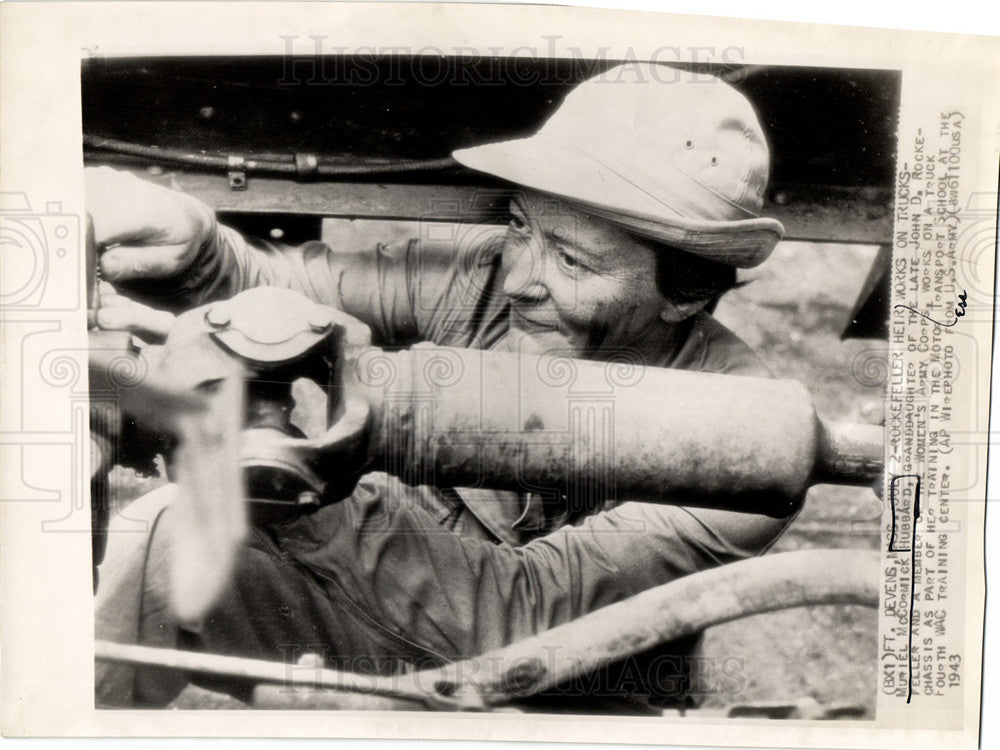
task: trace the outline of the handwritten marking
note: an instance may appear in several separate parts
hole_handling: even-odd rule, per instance
[[[959,296],[959,306],[955,308],[955,320],[950,323],[942,323],[927,315],[916,310],[910,306],[899,304],[895,305],[894,309],[902,308],[920,316],[942,327],[952,327],[956,325],[959,318],[963,317],[966,313],[967,303],[967,292],[964,290]]]
[[[892,522],[888,552],[910,552],[910,590],[908,624],[908,637],[907,658],[908,666],[907,695],[906,704],[911,702],[913,691],[913,660],[912,656],[913,638],[913,620],[915,587],[916,547],[915,541],[917,521],[920,517],[920,499],[921,477],[916,474],[894,475],[890,482],[890,507],[892,514]],[[912,507],[912,517],[910,547],[906,548],[895,548],[896,526],[896,482],[900,479],[915,479],[914,496]]]

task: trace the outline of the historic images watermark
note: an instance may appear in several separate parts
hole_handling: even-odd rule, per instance
[[[277,84],[284,86],[306,85],[313,86],[401,86],[408,85],[469,87],[558,85],[566,82],[557,65],[564,65],[566,59],[592,66],[613,63],[644,61],[658,64],[648,72],[650,82],[675,83],[682,81],[712,84],[718,79],[702,72],[700,66],[709,65],[739,67],[746,61],[744,48],[736,45],[716,46],[689,46],[663,45],[643,54],[630,47],[623,54],[612,54],[612,46],[602,46],[592,49],[565,43],[563,35],[543,35],[536,45],[471,47],[343,45],[332,35],[293,35],[280,35],[284,46],[283,73]],[[646,81],[645,73],[614,71],[599,76],[598,80],[609,83],[620,82],[627,76],[641,83]]]

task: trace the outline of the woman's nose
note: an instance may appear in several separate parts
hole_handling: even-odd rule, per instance
[[[545,298],[548,293],[544,283],[544,262],[541,243],[533,239],[508,241],[504,249],[504,265],[507,271],[502,290],[507,296],[522,300],[539,301]]]

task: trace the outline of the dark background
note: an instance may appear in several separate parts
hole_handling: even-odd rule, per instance
[[[490,58],[346,57],[332,58],[166,58],[90,59],[82,69],[83,125],[84,133],[163,147],[257,154],[272,152],[310,152],[349,159],[446,157],[454,149],[533,133],[576,83],[614,65],[616,61]],[[896,71],[750,66],[700,66],[726,78],[753,102],[770,139],[773,161],[773,192],[791,184],[892,189],[900,76]]]

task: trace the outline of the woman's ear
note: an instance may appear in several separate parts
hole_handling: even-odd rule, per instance
[[[704,300],[677,302],[669,301],[665,302],[660,314],[660,318],[667,323],[676,324],[681,322],[691,317],[701,311],[709,303],[709,298]]]

